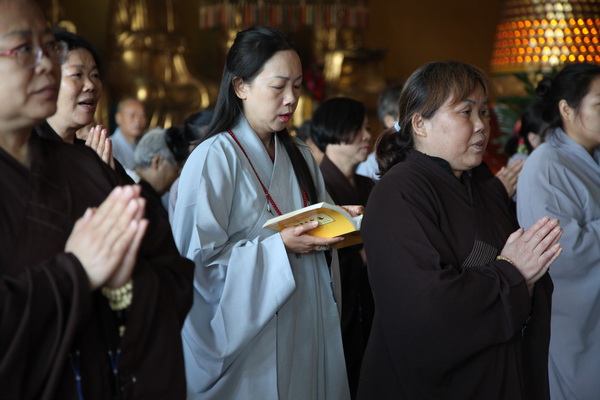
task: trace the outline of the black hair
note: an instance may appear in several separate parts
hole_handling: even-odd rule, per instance
[[[564,99],[570,107],[578,112],[582,100],[588,93],[592,80],[600,75],[600,66],[586,63],[577,63],[567,65],[558,73],[554,79],[546,78],[539,82],[536,91],[536,95],[540,104],[543,119],[549,124],[549,128],[563,128],[563,123],[559,108],[559,102]]]
[[[356,100],[345,97],[336,97],[326,100],[320,104],[313,114],[310,129],[310,136],[314,143],[321,151],[325,152],[327,145],[332,144],[348,143],[353,141],[363,124],[366,112],[364,104]]]
[[[183,127],[175,126],[171,126],[165,130],[165,139],[167,146],[173,155],[177,163],[180,163],[186,160],[189,155],[189,147],[190,143],[185,136]]]
[[[520,119],[521,125],[518,133],[507,140],[504,149],[505,153],[511,156],[517,152],[521,140],[527,149],[527,154],[530,154],[534,148],[528,138],[528,133],[533,133],[538,135],[543,139],[545,135],[548,125],[543,119],[542,116],[541,103],[535,102],[525,110]]]
[[[209,109],[204,109],[206,110],[199,111],[188,116],[184,121],[182,127],[184,136],[188,142],[192,142],[201,139],[204,134],[206,133],[214,115],[213,111]]]
[[[213,118],[202,141],[206,139],[233,128],[243,114],[242,102],[235,93],[233,83],[234,78],[239,78],[246,82],[252,82],[263,69],[265,65],[277,52],[291,50],[299,53],[296,45],[280,31],[269,27],[256,26],[238,33],[227,55]],[[310,203],[318,202],[316,187],[307,163],[286,128],[276,133],[279,140],[284,146],[290,158],[299,184],[306,193]]]
[[[381,177],[392,167],[406,158],[407,153],[414,148],[412,120],[414,114],[419,114],[426,119],[432,118],[437,110],[441,107],[450,99],[459,103],[475,90],[480,85],[487,97],[488,85],[486,75],[478,68],[462,62],[454,61],[435,61],[424,65],[413,72],[405,83],[401,92],[398,105],[400,132],[393,127],[381,133],[376,142],[376,155]]]
[[[105,77],[104,76],[104,66],[102,60],[93,45],[82,37],[74,33],[62,28],[53,28],[52,31],[54,35],[56,40],[64,42],[67,46],[68,52],[70,52],[81,48],[87,50],[92,56],[95,62],[99,72],[101,78]]]

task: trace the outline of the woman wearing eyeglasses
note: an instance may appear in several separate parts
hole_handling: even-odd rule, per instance
[[[171,238],[165,222],[144,215],[144,201],[137,186],[116,187],[117,178],[112,170],[87,148],[44,139],[33,133],[34,127],[55,113],[60,81],[60,64],[66,49],[57,43],[36,3],[28,0],[0,0],[0,154],[0,338],[0,397],[12,399],[185,399],[185,383],[179,330],[191,303],[192,264],[179,256]]]

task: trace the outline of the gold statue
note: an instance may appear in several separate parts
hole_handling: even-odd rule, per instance
[[[150,121],[150,126],[158,126],[167,127],[181,123],[191,113],[208,107],[210,102],[208,87],[191,75],[188,69],[184,55],[186,47],[182,35],[175,31],[176,19],[173,0],[156,1],[146,0],[111,0],[109,16],[112,25],[109,29],[108,68],[107,79],[109,83],[112,103],[117,103],[121,98],[130,97],[136,98],[145,104]]]

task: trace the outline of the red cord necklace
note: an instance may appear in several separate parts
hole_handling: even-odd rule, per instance
[[[263,183],[253,165],[247,153],[244,148],[235,135],[231,129],[228,132],[240,148],[243,153],[247,159],[265,194],[269,203],[271,204],[273,208],[277,213],[278,215],[282,215],[282,214],[278,207],[271,196],[266,187]],[[308,201],[306,193],[302,187],[303,205],[305,208],[308,204]]]

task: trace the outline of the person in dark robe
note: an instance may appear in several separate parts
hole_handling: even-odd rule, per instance
[[[549,398],[547,365],[552,283],[547,271],[562,250],[559,240],[562,232],[557,219],[541,218],[526,230],[519,228],[514,213],[510,212],[508,196],[499,179],[493,179],[482,160],[490,133],[487,97],[487,77],[478,69],[462,62],[447,61],[428,63],[414,72],[406,82],[399,98],[399,127],[383,132],[375,148],[382,178],[373,189],[364,214],[362,232],[375,304],[375,316],[362,367],[358,399],[477,399],[532,400]]]
[[[370,151],[370,126],[363,103],[347,97],[336,97],[324,101],[314,112],[310,127],[310,135],[313,141],[324,153],[320,166],[326,189],[335,204],[354,204],[366,206],[368,197],[375,182],[367,177],[356,174],[356,166],[366,159]],[[374,309],[372,295],[367,275],[366,260],[362,244],[338,249],[342,292],[342,302],[341,325],[345,359],[352,399],[356,396],[361,364],[370,331]]]
[[[165,221],[150,212],[145,212],[139,186],[117,187],[115,172],[89,148],[44,139],[33,133],[34,128],[55,112],[60,79],[60,62],[67,52],[63,44],[56,41],[37,3],[25,0],[0,0],[0,162],[0,335],[0,397],[14,399],[185,399],[185,379],[180,330],[191,303],[193,263],[179,256]]]
[[[53,32],[56,39],[67,44],[67,54],[61,62],[61,70],[62,78],[57,103],[57,112],[35,128],[36,133],[42,137],[52,140],[78,145],[86,145],[94,150],[112,169],[116,171],[119,178],[119,184],[133,184],[134,182],[123,167],[112,155],[112,142],[109,138],[107,130],[100,125],[95,125],[94,118],[97,106],[103,91],[103,63],[93,45],[77,34],[61,29],[54,28]]]

